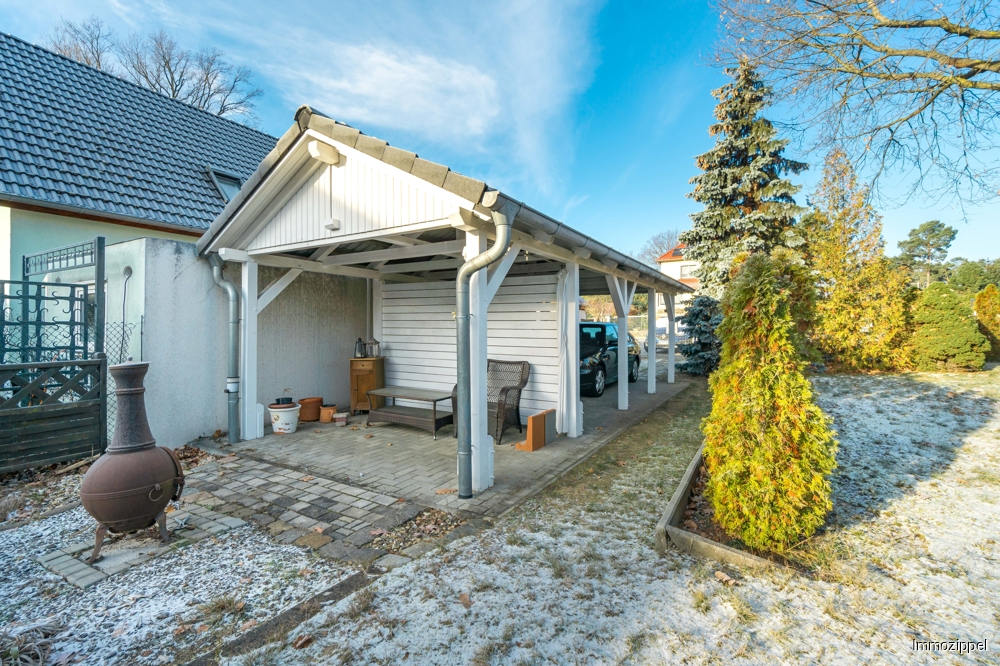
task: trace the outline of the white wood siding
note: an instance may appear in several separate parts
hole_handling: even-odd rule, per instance
[[[271,219],[247,248],[251,251],[353,235],[443,219],[456,212],[463,203],[459,197],[360,152],[338,145],[344,164],[339,166],[325,166],[307,181]],[[324,228],[333,219],[340,220],[340,229],[333,231]],[[464,202],[464,206],[468,208],[472,205]]]
[[[382,352],[386,357],[386,384],[451,390],[456,382],[455,286],[453,282],[382,285]],[[488,357],[500,360],[527,360],[531,366],[528,384],[522,394],[521,407],[522,418],[558,406],[558,354],[556,284],[555,276],[534,277],[507,277],[501,285],[488,310]]]

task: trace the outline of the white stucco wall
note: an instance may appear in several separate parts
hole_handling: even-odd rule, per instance
[[[142,341],[142,359],[151,363],[146,379],[146,406],[151,429],[159,444],[175,447],[218,430],[227,431],[227,397],[224,392],[227,369],[227,302],[225,292],[215,285],[208,262],[197,258],[194,244],[154,238],[145,238],[144,317]]]
[[[265,406],[281,395],[287,387],[295,399],[320,395],[326,403],[334,403],[343,408],[350,404],[349,362],[353,355],[355,339],[366,336],[366,283],[364,279],[319,274],[306,272],[301,274],[258,315],[258,401]],[[283,269],[259,267],[259,283],[261,292],[275,279],[285,273]],[[233,273],[238,281],[238,270]]]

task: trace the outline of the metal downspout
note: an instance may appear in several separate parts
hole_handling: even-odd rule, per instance
[[[225,391],[228,395],[228,442],[234,444],[239,442],[239,391],[240,387],[239,364],[239,292],[235,285],[223,278],[222,271],[225,261],[217,254],[212,254],[209,259],[212,267],[212,272],[215,284],[227,292],[229,306],[228,349],[228,374]]]
[[[511,245],[511,225],[521,205],[504,199],[500,210],[492,210],[491,214],[496,228],[496,243],[486,251],[466,261],[458,271],[456,283],[457,310],[456,314],[457,330],[457,405],[453,406],[455,415],[458,444],[458,497],[463,500],[472,498],[471,403],[470,334],[470,283],[472,275],[477,271],[487,267],[503,257]]]

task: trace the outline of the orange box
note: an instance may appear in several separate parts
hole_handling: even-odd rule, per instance
[[[553,409],[528,417],[526,441],[515,444],[515,449],[532,452],[541,449],[548,441],[547,430],[547,420],[552,421],[552,430],[554,430],[555,413]]]

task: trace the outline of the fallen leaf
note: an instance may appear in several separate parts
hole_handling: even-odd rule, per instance
[[[604,429],[601,427],[596,427],[597,432],[598,431],[602,431]]]
[[[241,600],[237,603],[235,608],[235,612],[240,612],[245,606],[245,602]]]
[[[731,586],[735,586],[737,582],[732,578],[722,571],[716,571],[714,575],[718,580],[726,585]]]
[[[238,459],[236,455],[231,455],[220,459],[217,462],[220,464],[225,464],[233,462]]]
[[[322,433],[322,430],[318,429],[314,430],[314,433]]]
[[[617,461],[618,466],[622,467],[626,466],[626,461]]]
[[[186,632],[191,629],[193,625],[189,624],[182,624],[174,631],[174,635],[177,636],[182,634]]]
[[[384,529],[378,528],[370,531],[370,535],[377,536],[388,534],[388,531]]]
[[[309,646],[313,642],[313,638],[308,635],[301,635],[293,642],[293,649],[302,649]]]
[[[374,438],[373,437],[373,435],[371,434],[367,434],[363,437],[366,439]]]
[[[152,651],[147,649],[147,650],[142,651],[141,654],[143,656],[149,656],[152,652]]]
[[[434,494],[440,495],[444,495],[456,493],[458,489],[452,488],[442,488],[436,490]]]
[[[168,505],[165,509],[165,513],[171,513],[175,511],[176,510],[175,507],[171,506]]]
[[[387,446],[391,447],[392,445],[391,441],[390,443],[387,443]]]
[[[947,394],[947,397],[950,398],[954,398],[956,394],[953,392],[949,391]]]
[[[253,578],[249,577],[245,577],[247,578],[242,578],[240,581],[241,584],[245,584],[251,582]]]
[[[207,624],[201,624],[194,629],[198,633],[203,633],[206,631],[208,631],[209,627]]]
[[[348,429],[356,431],[359,429],[358,426],[352,426]]]
[[[459,595],[459,600],[462,605],[467,609],[469,609],[473,603],[468,593],[463,593]]]
[[[112,637],[116,638],[120,636],[125,633],[125,627],[121,627],[117,629],[112,633]]]
[[[322,533],[324,529],[324,528],[319,526],[315,526],[311,528],[311,531],[318,533]]]
[[[304,568],[299,571],[299,575],[306,576],[316,572],[314,571],[316,570],[309,568]]]
[[[396,501],[396,503],[402,503],[406,502],[406,499],[404,498],[398,498]]]
[[[593,468],[589,468],[588,471],[588,473],[594,473],[595,470]]]
[[[695,522],[691,520],[688,520],[683,523],[683,526],[687,529],[691,531],[696,531],[698,526]]]
[[[302,481],[309,481],[314,480],[315,477],[310,475],[307,475],[301,478]]]
[[[240,626],[241,631],[244,631],[256,625],[258,620],[252,619],[244,623]]]
[[[657,493],[662,495],[665,492],[661,489],[657,489]]]

